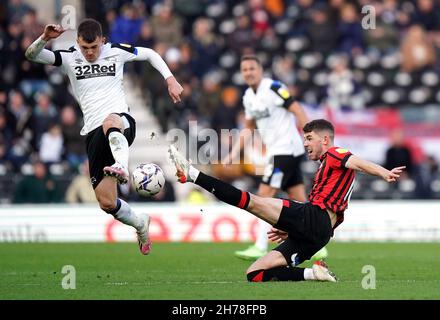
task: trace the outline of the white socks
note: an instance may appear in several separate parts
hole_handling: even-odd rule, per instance
[[[315,275],[314,277],[313,269],[311,268],[305,268],[304,271],[304,279],[307,280],[316,280]]]
[[[271,225],[266,222],[263,220],[259,219],[258,221],[258,225],[257,238],[255,244],[255,246],[259,249],[263,251],[267,251],[268,249],[268,236],[267,232],[271,229]]]
[[[121,199],[116,200],[121,203],[120,209],[115,213],[112,215],[116,218],[115,219],[127,225],[129,225],[133,227],[138,230],[139,229],[143,226],[143,222],[125,201]]]
[[[128,142],[125,136],[120,132],[116,131],[112,131],[108,136],[110,148],[113,156],[116,162],[120,163],[122,165],[127,169],[128,167],[129,149]]]

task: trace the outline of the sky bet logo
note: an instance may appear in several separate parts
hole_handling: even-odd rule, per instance
[[[75,67],[75,75],[77,80],[107,76],[115,76],[115,72],[116,64],[114,63],[111,65],[101,65],[97,64],[78,66]]]

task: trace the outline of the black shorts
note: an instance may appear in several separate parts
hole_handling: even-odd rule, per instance
[[[283,207],[278,221],[273,227],[288,232],[288,238],[273,250],[279,251],[285,258],[288,264],[293,266],[297,265],[306,260],[308,260],[318,251],[328,243],[333,234],[330,218],[327,211],[309,203],[302,203],[290,200],[283,200]]]
[[[303,183],[303,177],[301,169],[301,163],[303,160],[304,154],[296,157],[292,155],[276,155],[271,158],[269,163],[265,169],[264,175],[261,182],[275,188],[285,191],[289,188],[296,185]]]
[[[103,169],[104,167],[113,165],[115,161],[111,152],[108,140],[104,133],[102,125],[87,134],[86,141],[86,148],[89,161],[89,171],[93,188],[95,189],[102,180],[104,176]],[[124,124],[124,135],[127,139],[129,146],[133,143],[136,133],[136,122],[129,114],[123,113],[118,113],[123,118]]]

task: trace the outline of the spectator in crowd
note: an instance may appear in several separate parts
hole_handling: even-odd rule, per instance
[[[62,190],[48,173],[44,164],[40,161],[35,161],[32,166],[33,170],[33,174],[24,176],[20,182],[17,185],[14,191],[12,203],[57,203],[62,202],[63,198]]]
[[[238,115],[241,109],[240,107],[241,103],[240,93],[238,91],[235,87],[230,86],[222,89],[221,96],[221,102],[217,109],[216,113],[214,115],[211,123],[211,127],[220,135],[222,129],[231,130],[238,127]]]
[[[412,16],[412,21],[414,24],[418,24],[422,26],[427,31],[440,31],[440,5],[438,1],[436,2],[433,0],[416,0],[416,5],[415,10]]]
[[[419,25],[412,25],[409,29],[402,42],[401,47],[402,60],[401,69],[406,72],[414,72],[422,70],[427,67],[434,65],[436,60],[435,51],[433,44],[428,40],[425,30]]]
[[[257,44],[257,42],[251,27],[251,21],[248,15],[244,14],[235,18],[235,24],[236,26],[234,31],[228,35],[226,42],[228,48],[232,50],[239,55],[244,54],[249,48],[254,50]]]
[[[331,108],[340,109],[362,109],[364,106],[363,99],[359,91],[358,85],[356,83],[352,72],[348,67],[348,59],[345,55],[341,55],[336,58],[333,68],[328,78],[327,99],[327,103]]]
[[[338,27],[338,31],[340,36],[339,41],[339,49],[340,51],[349,55],[355,55],[363,53],[363,30],[361,24],[361,20],[358,15],[355,5],[349,3],[345,3],[341,8],[340,17],[340,21]]]
[[[192,35],[188,41],[192,48],[193,58],[198,61],[196,70],[194,68],[194,74],[200,79],[209,71],[216,66],[220,52],[220,43],[213,31],[213,21],[207,18],[198,18],[194,23]]]
[[[144,20],[141,25],[140,32],[137,38],[134,43],[135,46],[150,48],[153,48],[155,44],[155,39],[153,35],[151,24],[148,20]]]
[[[394,165],[402,166],[406,166],[405,170],[406,174],[402,174],[402,179],[412,175],[414,171],[413,160],[410,148],[405,144],[405,140],[403,132],[401,129],[394,129],[391,133],[390,145],[386,151],[385,162],[384,167],[388,169],[389,168],[393,168]]]
[[[364,36],[365,46],[367,50],[377,50],[381,54],[393,53],[398,48],[399,44],[399,33],[394,23],[394,17],[389,17],[386,13],[386,4],[382,4],[377,1],[374,6],[376,10],[376,23],[375,28],[369,29],[364,30]]]
[[[156,5],[153,9],[153,16],[151,22],[154,38],[158,41],[164,44],[168,47],[178,47],[182,39],[182,34],[183,22],[181,18],[175,13],[173,13],[173,10],[170,4],[166,3],[162,3]]]
[[[30,108],[25,104],[23,96],[19,91],[11,91],[9,96],[10,96],[8,108],[12,116],[8,122],[15,130],[8,158],[13,165],[15,170],[18,170],[27,160],[32,151],[32,143],[33,133],[30,125],[30,121],[32,114]]]
[[[42,92],[37,95],[37,103],[34,108],[32,114],[31,125],[34,133],[33,144],[34,150],[38,150],[38,145],[44,132],[48,131],[50,124],[53,123],[58,122],[59,118],[57,109],[53,104],[49,95]]]
[[[79,135],[82,125],[82,121],[80,121],[75,111],[72,106],[68,105],[62,109],[61,114],[61,127],[64,143],[64,157],[68,162],[72,168],[77,169],[79,166],[87,157],[84,146],[84,136]]]
[[[34,39],[41,35],[44,30],[44,25],[38,21],[37,17],[37,13],[35,9],[34,8],[30,8],[24,15],[22,20],[24,33],[24,36],[29,37],[32,39]]]
[[[142,19],[138,17],[137,13],[134,6],[129,3],[127,3],[122,6],[121,11],[121,15],[117,17],[111,26],[110,31],[110,38],[111,42],[121,43],[125,43],[133,45],[138,37],[139,36],[142,24]]]
[[[94,191],[90,181],[89,170],[89,164],[87,158],[81,165],[79,169],[79,175],[75,176],[71,183],[69,185],[66,191],[65,198],[66,203],[96,203],[96,199]]]
[[[325,56],[329,55],[337,46],[338,34],[335,30],[335,26],[328,17],[329,11],[326,6],[320,6],[312,11],[311,19],[312,18],[311,22],[307,25],[306,30],[306,34],[310,40],[310,50],[312,51],[321,53]]]
[[[8,9],[9,19],[18,21],[22,19],[24,15],[32,9],[33,8],[24,2],[26,1],[20,0],[10,0],[8,3]]]
[[[6,111],[0,108],[0,164],[3,164],[9,161],[8,156],[12,141],[13,141],[14,132],[14,128],[12,127],[11,123],[7,121]]]
[[[43,133],[39,145],[39,157],[42,162],[47,166],[52,165],[50,164],[60,163],[62,159],[63,149],[63,138],[60,126],[56,123],[51,123],[48,128],[47,132]]]
[[[211,123],[212,116],[216,113],[217,109],[220,104],[220,100],[221,94],[219,73],[211,71],[213,72],[208,73],[203,77],[202,82],[201,95],[199,100],[198,109],[198,116]]]

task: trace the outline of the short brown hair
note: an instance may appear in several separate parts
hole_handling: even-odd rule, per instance
[[[94,19],[89,18],[84,20],[80,23],[78,27],[77,34],[78,38],[81,37],[85,42],[90,43],[91,43],[96,40],[97,37],[102,37],[102,28],[100,23]]]
[[[241,58],[240,62],[246,61],[248,60],[252,60],[256,62],[257,64],[261,66],[262,65],[261,62],[257,56],[253,54],[246,54],[248,55],[243,55]]]
[[[331,122],[328,121],[324,119],[317,119],[309,122],[303,127],[303,132],[305,133],[309,133],[313,131],[328,131],[330,132],[330,136],[333,140],[334,136],[334,131],[335,133],[334,127]]]

